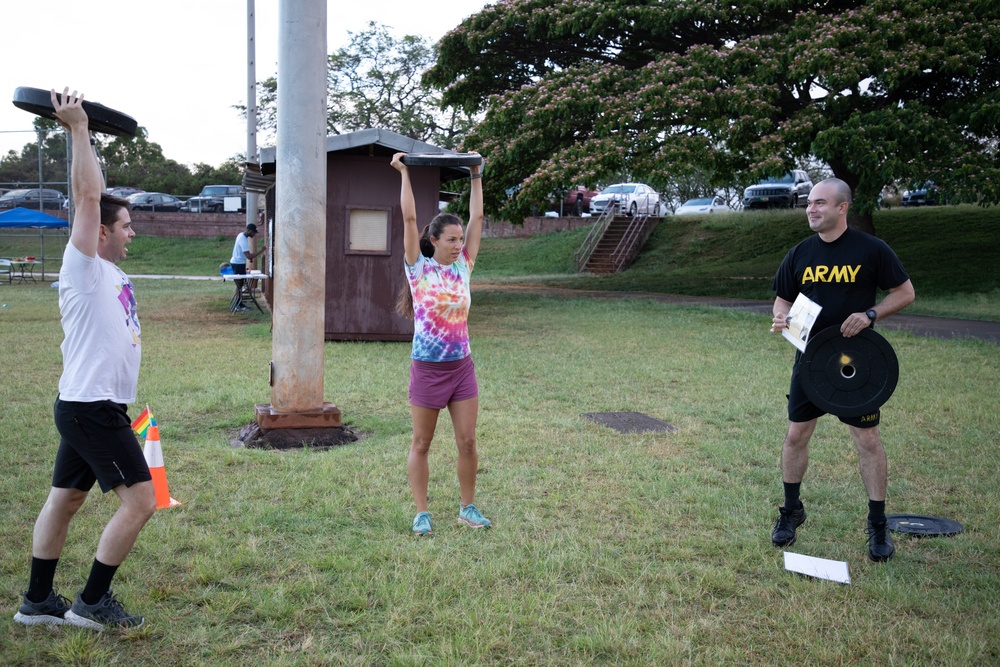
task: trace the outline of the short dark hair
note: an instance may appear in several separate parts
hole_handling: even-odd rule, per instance
[[[130,210],[131,206],[129,201],[123,198],[111,195],[107,193],[101,193],[100,208],[101,224],[107,226],[112,226],[118,219],[119,213],[121,209]]]

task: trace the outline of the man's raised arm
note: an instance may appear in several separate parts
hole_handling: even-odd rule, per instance
[[[82,106],[84,96],[74,91],[71,95],[67,86],[61,95],[51,90],[51,99],[58,121],[67,130],[72,141],[73,155],[71,174],[71,190],[75,208],[70,242],[85,255],[92,257],[97,255],[101,224],[100,202],[101,194],[104,190],[104,181],[97,155],[90,139],[89,120]]]

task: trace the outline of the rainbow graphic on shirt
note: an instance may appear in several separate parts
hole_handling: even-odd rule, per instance
[[[136,300],[134,294],[134,288],[130,281],[123,276],[124,283],[116,287],[119,291],[118,299],[124,309],[125,317],[124,321],[133,339],[133,347],[141,346],[141,328],[139,323]]]

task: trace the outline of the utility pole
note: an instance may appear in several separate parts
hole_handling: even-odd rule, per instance
[[[39,199],[38,204],[39,211],[43,211],[43,170],[42,147],[43,142],[46,135],[45,131],[39,128],[37,131],[37,139],[38,185],[38,195]]]
[[[255,0],[247,0],[247,145],[245,162],[258,162],[256,137],[257,117],[256,72],[255,61]],[[247,192],[246,203],[246,224],[256,223],[259,203],[257,192]],[[256,236],[250,240],[250,252],[256,252]]]
[[[256,421],[262,430],[279,429],[341,427],[341,412],[334,404],[323,402],[326,276],[326,148],[327,0],[281,0],[279,10],[279,39],[276,164],[276,219],[274,237],[273,337],[271,371],[271,405],[256,405]]]

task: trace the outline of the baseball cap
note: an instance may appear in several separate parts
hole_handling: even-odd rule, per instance
[[[256,225],[252,223],[248,223],[250,224],[247,224],[246,229],[248,231],[255,232],[256,233],[258,231]]]

